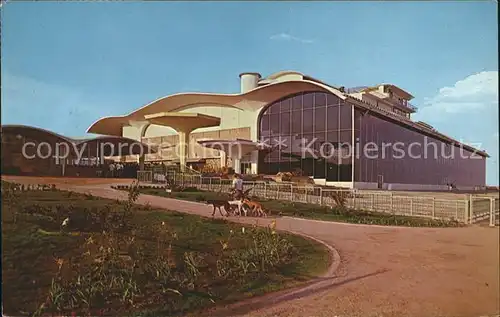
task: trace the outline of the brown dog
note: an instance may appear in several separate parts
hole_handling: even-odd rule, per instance
[[[256,201],[252,201],[244,198],[243,203],[247,205],[256,216],[260,217],[262,216],[267,217],[267,214],[265,213],[261,203],[260,203]]]

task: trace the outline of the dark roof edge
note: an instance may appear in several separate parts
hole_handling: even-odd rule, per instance
[[[381,109],[371,105],[361,100],[350,95],[346,95],[349,101],[353,101],[358,106],[363,108],[367,110],[371,110],[383,116],[397,121],[402,124],[412,128],[436,138],[447,143],[453,143],[457,145],[461,146],[465,149],[473,152],[484,157],[490,157],[490,155],[484,151],[480,150],[468,145],[458,141],[435,130],[425,128],[412,121],[401,120],[397,115],[391,116],[389,112],[386,112]]]
[[[239,74],[240,79],[243,75],[256,75],[260,78],[258,79],[262,78],[261,74],[257,72],[243,72]]]
[[[140,143],[144,145],[148,145],[147,144],[137,140],[126,137],[114,136],[100,135],[96,137],[89,138],[83,139],[76,139],[70,138],[49,130],[33,126],[21,125],[7,125],[0,125],[0,133],[5,129],[17,128],[22,129],[32,130],[40,132],[54,136],[67,142],[76,144],[77,145],[103,139],[116,139],[135,142]]]

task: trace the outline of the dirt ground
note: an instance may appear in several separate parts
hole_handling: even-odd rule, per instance
[[[12,176],[2,175],[1,178],[6,181],[11,181],[24,184],[60,184],[73,185],[84,186],[88,185],[111,184],[118,184],[122,183],[125,184],[132,183],[135,179],[119,178],[93,178],[71,177],[36,177],[16,176]]]
[[[499,228],[474,226],[463,228],[403,228],[344,224],[283,217],[277,220],[278,229],[307,234],[325,242],[339,251],[341,263],[337,271],[331,276],[308,287],[287,293],[271,294],[236,306],[209,312],[210,316],[306,316],[313,317],[354,316],[412,316],[417,317],[450,316],[490,316],[500,313],[500,297]],[[125,193],[109,189],[109,183],[129,183],[133,180],[52,178],[4,177],[2,179],[25,183],[41,183],[56,184],[64,188],[109,198],[125,198]],[[151,196],[141,195],[139,203],[151,203],[152,206],[207,216],[213,210],[208,206],[196,203]],[[229,218],[234,221],[264,225],[269,223],[270,219],[240,218]]]

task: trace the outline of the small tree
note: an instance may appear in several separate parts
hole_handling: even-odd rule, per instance
[[[345,208],[347,201],[347,192],[343,191],[337,191],[331,193],[331,196],[335,203],[336,207],[343,208],[341,209]]]
[[[127,221],[132,215],[132,210],[140,194],[138,181],[134,181],[129,187],[127,200],[124,205],[123,209],[120,210],[120,212],[115,212],[111,213],[111,222],[116,229],[122,229],[126,228]]]
[[[125,205],[125,210],[127,213],[131,212],[133,206],[137,200],[140,194],[139,183],[138,181],[134,181],[129,188],[128,193],[128,197],[127,201]]]

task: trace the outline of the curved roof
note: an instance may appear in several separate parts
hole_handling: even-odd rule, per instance
[[[60,134],[41,128],[32,126],[20,125],[2,125],[0,128],[1,133],[17,134],[39,140],[45,140],[52,141],[55,143],[68,143],[74,145],[69,148],[73,152],[85,145],[86,143],[88,148],[91,148],[90,144],[96,143],[113,145],[114,146],[122,145],[122,155],[138,154],[133,145],[137,144],[141,146],[143,150],[151,152],[156,152],[155,148],[151,146],[133,139],[120,136],[100,136],[82,139],[76,139],[64,136]],[[105,156],[114,156],[112,152],[110,155],[105,154]]]
[[[73,139],[51,131],[41,128],[32,126],[20,125],[2,125],[0,128],[0,133],[8,133],[15,134],[15,133],[26,136],[33,136],[33,138],[39,139],[41,135],[44,139],[48,138],[51,139],[55,139],[56,141],[63,142],[77,143],[77,140]]]
[[[287,70],[286,71],[282,71],[274,73],[263,79],[258,82],[261,84],[269,84],[273,82],[275,80],[283,76],[288,75],[298,75],[302,77],[302,80],[315,82],[332,88],[338,90],[338,88],[313,77],[309,76],[297,71]]]
[[[268,85],[261,86],[242,94],[225,94],[203,93],[179,93],[160,98],[134,111],[127,115],[101,118],[95,122],[88,128],[87,132],[91,133],[122,136],[122,127],[130,125],[130,121],[144,121],[146,116],[161,112],[169,112],[180,111],[202,105],[215,105],[219,107],[234,108],[234,109],[255,111],[272,102],[288,95],[300,92],[317,91],[323,91],[332,93],[343,99],[347,98],[343,93],[329,86],[314,81],[306,80],[289,81],[272,83]]]
[[[282,76],[292,74],[303,76],[305,76],[305,75],[299,72],[290,70],[285,70],[287,71],[280,71],[272,74],[266,77],[268,79],[276,79]]]

